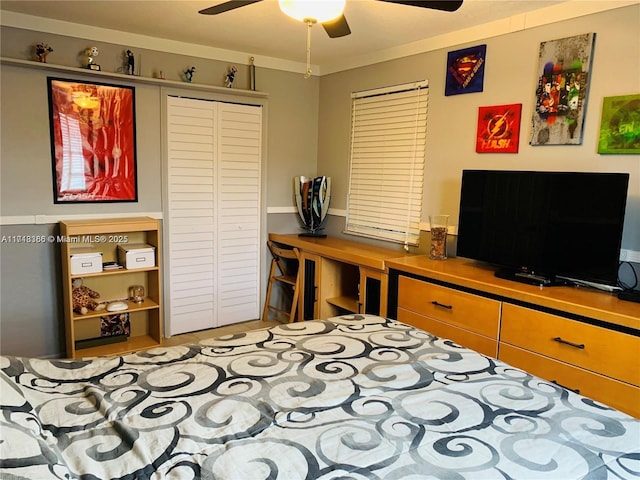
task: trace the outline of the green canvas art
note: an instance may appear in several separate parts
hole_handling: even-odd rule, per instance
[[[598,153],[603,154],[640,154],[640,94],[630,95],[610,97],[604,97],[598,146]]]

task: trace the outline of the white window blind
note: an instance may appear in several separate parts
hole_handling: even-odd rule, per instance
[[[413,245],[417,245],[419,239],[422,205],[427,110],[428,90],[427,81],[413,83],[360,92],[352,93],[352,120],[349,189],[346,224],[346,233],[388,240]]]

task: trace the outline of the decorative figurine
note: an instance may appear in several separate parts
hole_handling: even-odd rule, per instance
[[[46,63],[46,58],[49,53],[53,52],[53,48],[46,43],[40,42],[35,47],[35,54],[37,62]]]
[[[193,66],[192,67],[184,71],[185,78],[186,82],[192,83],[193,74],[195,73],[196,68],[197,67]]]
[[[235,66],[231,66],[228,73],[226,75],[225,83],[226,87],[231,88],[233,87],[235,76],[237,69]]]
[[[130,50],[126,50],[125,54],[127,62],[127,74],[132,75],[136,74],[135,73],[135,60],[133,52]]]
[[[97,47],[90,47],[85,50],[85,54],[88,58],[87,63],[87,68],[91,70],[93,70],[100,71],[101,69],[100,65],[95,63],[95,57],[99,56],[99,51]]]

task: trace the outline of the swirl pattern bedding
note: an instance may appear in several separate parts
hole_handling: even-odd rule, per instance
[[[399,322],[375,316],[350,316],[303,322],[204,341],[198,344],[154,349],[120,357],[53,361],[1,356],[2,398],[0,432],[0,478],[165,479],[404,479],[413,478],[466,479],[515,479],[640,478],[640,421],[497,361]]]

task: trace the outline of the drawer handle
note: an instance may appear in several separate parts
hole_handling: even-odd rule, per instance
[[[571,346],[575,348],[582,349],[586,348],[584,344],[578,344],[565,340],[560,337],[556,337],[552,339],[559,343]]]
[[[436,306],[451,310],[453,309],[452,305],[448,305],[442,304],[436,301],[432,301],[431,303]]]
[[[561,387],[571,391],[577,394],[580,394],[580,390],[578,389],[572,389],[568,387],[561,384],[555,380],[552,380],[551,382]]]

